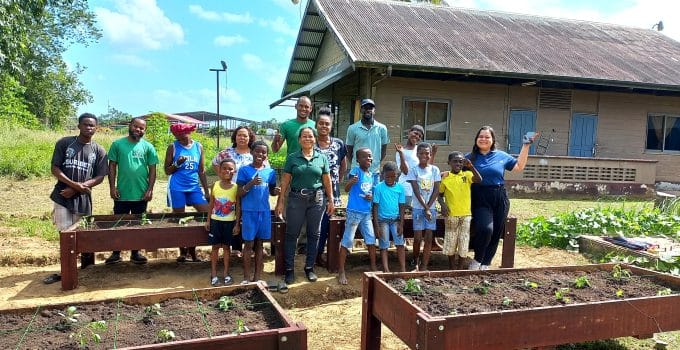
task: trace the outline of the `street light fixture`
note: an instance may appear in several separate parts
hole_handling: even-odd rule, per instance
[[[219,72],[225,72],[225,80],[226,78],[227,65],[224,61],[220,61],[222,67],[220,70],[219,68],[213,69],[209,69],[209,71],[214,71],[216,74],[216,93],[217,99],[216,97],[217,111],[217,146],[220,150],[220,139],[221,129],[220,124],[221,120],[219,108],[220,107],[219,88]]]

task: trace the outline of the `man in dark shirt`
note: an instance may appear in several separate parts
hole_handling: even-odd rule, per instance
[[[70,136],[62,138],[56,143],[51,163],[51,173],[58,180],[49,198],[54,202],[53,221],[59,231],[65,230],[85,216],[92,214],[92,208],[91,189],[95,186],[100,184],[108,173],[108,160],[106,150],[91,139],[95,133],[97,125],[97,118],[93,114],[85,113],[78,118],[78,128],[80,132],[78,136]],[[94,263],[94,253],[83,253],[81,259],[81,269]],[[52,283],[57,281],[61,278],[56,274],[47,277],[43,282]]]

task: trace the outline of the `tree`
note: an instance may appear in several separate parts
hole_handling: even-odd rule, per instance
[[[29,111],[28,107],[25,103],[23,97],[25,90],[15,79],[8,74],[0,73],[0,125],[5,125],[11,128],[17,126],[21,126],[34,129],[39,127],[40,124],[35,116]]]
[[[107,113],[99,116],[100,122],[101,124],[106,125],[123,124],[127,123],[132,119],[132,115],[128,113],[120,111],[113,107],[109,107]]]

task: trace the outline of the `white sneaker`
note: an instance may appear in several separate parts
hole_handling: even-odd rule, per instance
[[[480,270],[489,270],[490,266],[488,265],[481,265],[480,268]]]
[[[480,263],[473,259],[473,260],[470,261],[468,269],[471,270],[479,270],[481,265]]]

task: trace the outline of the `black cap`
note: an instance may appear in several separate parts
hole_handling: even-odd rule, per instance
[[[361,107],[365,106],[366,105],[373,105],[371,106],[375,107],[375,104],[373,100],[371,99],[363,99],[361,102]]]

